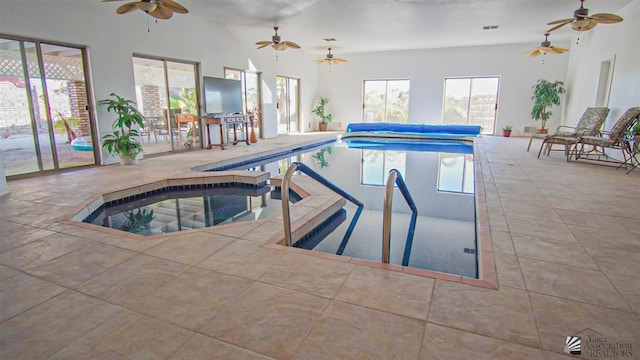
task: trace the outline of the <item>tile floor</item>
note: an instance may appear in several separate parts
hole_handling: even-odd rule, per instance
[[[389,359],[574,359],[563,352],[566,337],[581,332],[584,348],[589,336],[606,337],[609,343],[631,344],[633,357],[640,357],[640,170],[627,174],[614,168],[581,163],[566,163],[560,153],[541,159],[525,151],[528,139],[487,137],[478,141],[499,290],[392,271],[282,250],[275,246],[263,246],[279,228],[274,222],[175,235],[167,238],[141,241],[58,222],[68,212],[96,193],[136,183],[142,178],[151,181],[182,174],[192,167],[329,136],[327,133],[262,140],[257,144],[151,158],[134,167],[108,166],[9,182],[10,194],[0,197],[0,359],[84,359],[107,358],[157,359]],[[584,358],[606,358],[594,357],[583,348]]]

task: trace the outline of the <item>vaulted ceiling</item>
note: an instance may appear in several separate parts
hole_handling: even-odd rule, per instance
[[[522,43],[540,44],[550,21],[573,17],[574,10],[580,7],[580,0],[181,0],[177,0],[190,9],[190,15],[213,21],[256,41],[270,39],[273,34],[273,25],[279,25],[282,39],[296,42],[308,51],[323,53],[331,46],[338,53],[435,48]],[[583,5],[589,9],[589,14],[602,13],[615,13],[633,0],[586,0]],[[555,41],[575,39],[579,33],[567,26],[552,33],[550,40]],[[497,29],[483,30],[484,26],[498,25]],[[617,26],[614,24],[601,24],[591,31],[607,26]],[[327,38],[334,38],[336,42],[326,42]]]

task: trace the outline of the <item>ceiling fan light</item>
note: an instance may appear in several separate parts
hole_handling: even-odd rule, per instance
[[[156,3],[146,2],[140,2],[142,3],[138,3],[137,7],[141,10],[146,11],[144,12],[149,12],[153,11],[157,8],[157,4]]]

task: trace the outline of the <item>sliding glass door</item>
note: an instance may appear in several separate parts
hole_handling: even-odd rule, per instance
[[[445,79],[445,93],[443,115],[443,122],[446,124],[482,125],[482,134],[494,134],[498,99],[499,77],[476,77],[474,78],[449,78]]]
[[[0,147],[7,176],[10,176],[96,164],[96,149],[100,146],[93,136],[93,122],[88,110],[90,103],[86,78],[86,49],[79,47],[31,40],[0,38]]]
[[[141,130],[141,141],[145,154],[151,154],[190,149],[201,147],[201,137],[200,122],[178,122],[175,114],[189,114],[196,115],[199,119],[199,98],[197,88],[197,64],[190,62],[149,58],[134,55],[133,60],[136,94],[136,101],[138,109],[144,116],[146,120],[145,128]]]
[[[299,132],[299,79],[282,76],[276,76],[276,84],[278,99],[277,106],[278,134],[284,134]]]
[[[261,98],[261,75],[259,72],[255,72],[229,68],[224,69],[226,79],[240,80],[242,87],[242,97],[245,114],[250,112],[256,114],[257,121],[254,124],[255,131],[259,137],[263,138],[262,129],[262,104],[260,100]]]
[[[409,110],[410,80],[364,80],[363,122],[383,122],[404,123],[408,122]]]

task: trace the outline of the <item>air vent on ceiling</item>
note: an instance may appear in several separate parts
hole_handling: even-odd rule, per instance
[[[333,42],[338,41],[334,38],[325,38],[324,41],[331,42]]]
[[[499,25],[486,25],[488,26],[483,26],[483,30],[491,30],[498,29]]]

